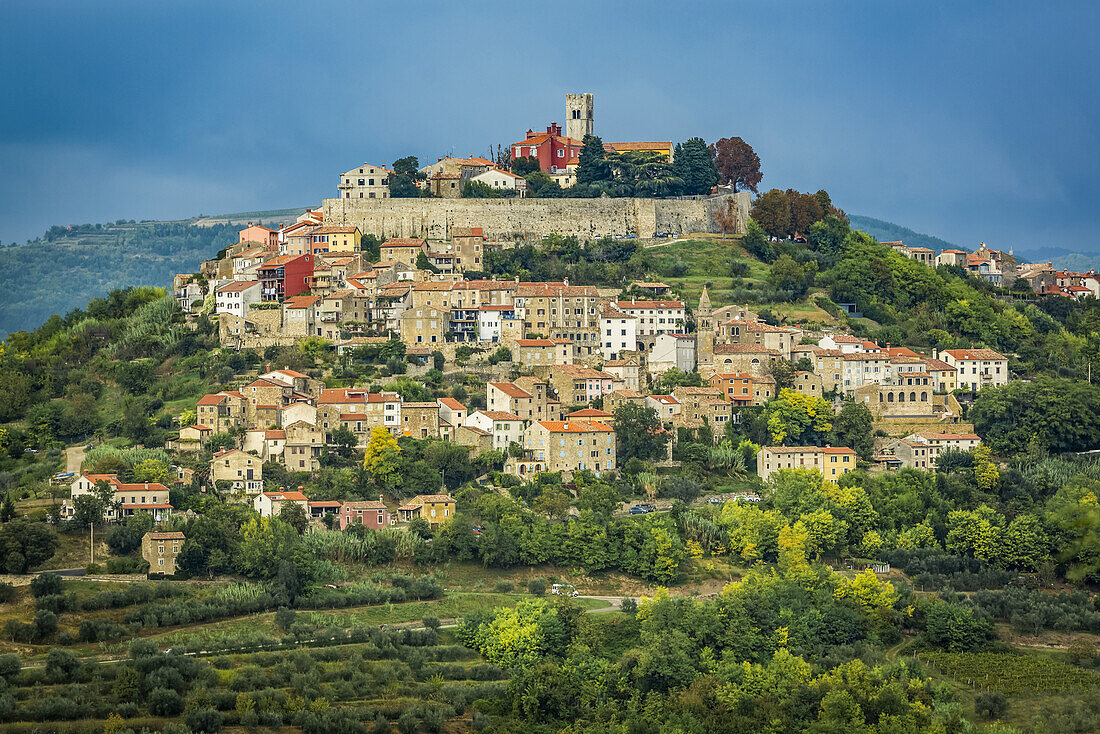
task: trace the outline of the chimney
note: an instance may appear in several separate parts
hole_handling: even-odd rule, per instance
[[[569,286],[569,281],[568,277],[564,277],[563,280],[563,285],[567,287]]]
[[[383,495],[381,494],[380,493],[378,501],[381,503],[383,502]]]

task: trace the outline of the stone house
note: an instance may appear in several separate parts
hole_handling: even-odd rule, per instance
[[[541,421],[533,423],[524,431],[523,442],[525,458],[544,463],[544,471],[571,473],[578,470],[590,470],[598,474],[615,471],[616,465],[616,447],[614,430],[609,426],[598,421],[578,420],[561,421]]]
[[[402,341],[408,346],[441,345],[444,341],[445,330],[448,324],[448,312],[437,308],[424,306],[412,308],[404,312],[400,318],[400,330]]]
[[[439,412],[439,405],[435,402],[404,402],[401,406],[402,433],[406,436],[419,439],[438,438],[440,429]]]
[[[149,573],[168,576],[176,574],[176,561],[183,547],[186,538],[183,532],[177,531],[162,532],[158,531],[151,531],[144,534],[141,543],[141,550],[142,556],[149,564]]]
[[[258,456],[254,456],[238,449],[227,449],[215,453],[210,461],[210,481],[215,484],[219,481],[230,481],[232,490],[252,495],[262,492],[263,487],[262,476],[262,461]]]

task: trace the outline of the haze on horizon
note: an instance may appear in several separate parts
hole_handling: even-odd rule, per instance
[[[422,2],[400,4],[212,2],[175,3],[48,1],[0,5],[0,87],[7,102],[0,119],[0,243],[23,242],[55,224],[150,219],[310,205],[335,195],[337,174],[363,161],[385,164],[410,153],[427,162],[449,153],[482,155],[562,118],[566,91],[596,94],[596,133],[608,140],[674,140],[742,136],[764,161],[761,191],[771,188],[826,189],[846,211],[885,219],[973,248],[979,241],[1024,251],[1047,245],[1093,252],[1100,188],[1096,46],[1092,37],[1100,6],[1086,2],[863,3],[759,2],[673,4],[646,2],[558,2],[533,15],[522,4]]]

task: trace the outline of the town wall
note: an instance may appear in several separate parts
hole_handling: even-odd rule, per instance
[[[352,199],[344,198],[326,199],[322,202],[326,225],[356,225],[363,233],[386,237],[418,237],[436,240],[450,240],[453,227],[482,227],[486,236],[493,238],[518,236],[536,239],[551,234],[574,235],[583,240],[630,234],[646,239],[659,232],[680,236],[694,232],[718,232],[711,212],[724,204],[727,194],[708,198],[659,200],[642,198],[552,199],[523,198],[515,199]],[[748,217],[749,193],[741,192],[733,195],[742,214],[739,229],[743,233]]]

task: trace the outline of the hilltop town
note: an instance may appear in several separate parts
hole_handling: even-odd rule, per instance
[[[554,731],[586,719],[589,731],[648,731],[651,720],[706,722],[682,730],[872,731],[962,732],[974,718],[1054,721],[1089,721],[1100,616],[1086,585],[1100,581],[1096,535],[1100,388],[1092,384],[1092,363],[1100,359],[1100,277],[1017,261],[1011,248],[939,249],[876,240],[855,228],[826,191],[758,190],[760,161],[742,139],[604,143],[596,134],[592,95],[567,95],[566,125],[527,132],[497,155],[358,165],[340,174],[334,196],[279,221],[218,224],[208,255],[166,288],[122,288],[3,341],[0,359],[0,587],[0,719],[24,723],[101,719],[107,731],[127,726],[215,732],[226,726],[311,731],[451,731]]]

